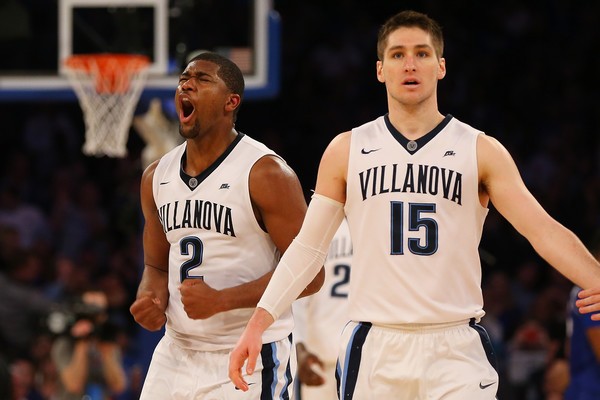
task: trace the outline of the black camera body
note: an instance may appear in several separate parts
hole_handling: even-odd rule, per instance
[[[95,337],[103,341],[114,341],[116,333],[114,326],[108,322],[108,316],[105,309],[96,305],[87,303],[80,299],[70,302],[59,307],[47,315],[46,320],[46,327],[51,334],[58,336],[72,336],[71,330],[76,323],[82,320],[87,320],[92,323],[93,329],[87,337]]]

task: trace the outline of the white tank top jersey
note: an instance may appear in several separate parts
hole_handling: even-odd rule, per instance
[[[478,193],[478,174],[476,144],[480,132],[449,115],[432,131],[415,141],[410,141],[396,130],[385,115],[354,129],[351,134],[345,209],[354,246],[353,264],[349,301],[350,319],[386,325],[447,323],[475,318],[478,322],[484,314],[481,287],[481,268],[478,250],[487,209],[480,204]]]
[[[191,320],[183,309],[179,288],[185,278],[202,279],[211,287],[218,290],[239,285],[254,280],[275,269],[280,258],[280,253],[268,234],[259,226],[252,208],[249,191],[249,175],[254,164],[262,157],[276,154],[261,143],[239,132],[237,137],[224,153],[206,171],[195,177],[188,176],[182,169],[182,160],[185,156],[186,142],[177,147],[161,158],[154,173],[153,192],[160,220],[170,246],[169,259],[169,289],[170,297],[166,312],[167,317],[166,334],[184,348],[205,351],[219,350],[234,347],[255,307],[222,312],[204,320]],[[263,334],[263,342],[268,343],[283,339],[289,335],[293,327],[292,311],[288,311]]]
[[[294,315],[296,322],[294,333],[297,341],[304,342],[308,350],[318,355],[321,360],[325,362],[333,363],[337,360],[339,351],[339,340],[344,326],[348,321],[348,297],[353,248],[347,221],[343,220],[334,237],[329,247],[326,259],[324,263],[325,280],[320,290],[314,294],[295,301],[294,306]]]

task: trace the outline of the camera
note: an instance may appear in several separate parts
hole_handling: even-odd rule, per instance
[[[68,302],[58,307],[47,315],[45,321],[46,327],[51,334],[58,336],[72,336],[71,331],[74,325],[81,320],[88,320],[92,324],[93,328],[87,337],[95,337],[103,341],[114,341],[116,336],[115,327],[109,323],[106,309],[100,305],[88,303],[79,298],[73,301]]]

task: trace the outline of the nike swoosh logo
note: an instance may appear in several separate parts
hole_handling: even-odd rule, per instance
[[[235,386],[235,390],[241,390],[239,387]],[[248,386],[255,384],[253,383],[248,383]]]
[[[481,390],[482,389],[486,389],[486,388],[491,386],[495,384],[495,382],[494,382],[484,385],[480,382],[479,386]]]
[[[362,154],[371,154],[369,153],[375,152],[379,150],[380,150],[380,148],[376,149],[366,150],[363,148],[361,151]]]
[[[169,183],[171,181],[166,181],[168,182],[160,182],[159,185],[165,185]]]

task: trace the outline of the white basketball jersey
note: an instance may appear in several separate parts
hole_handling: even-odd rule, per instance
[[[323,285],[317,293],[297,300],[294,304],[294,315],[296,322],[295,334],[298,341],[304,342],[308,350],[318,355],[322,361],[333,363],[337,360],[339,349],[339,340],[343,327],[348,321],[348,298],[352,257],[352,243],[347,222],[344,220],[338,229],[330,245],[324,266],[325,272],[325,280]]]
[[[352,274],[349,301],[350,319],[357,321],[364,321],[379,324],[431,324],[481,318],[484,314],[481,287],[481,269],[478,251],[484,221],[488,210],[480,204],[478,193],[478,174],[476,144],[478,135],[482,133],[448,115],[434,130],[416,141],[409,141],[394,128],[386,115],[352,130],[347,180],[347,197],[345,208],[354,247]]]
[[[241,133],[214,164],[197,177],[191,177],[185,174],[181,166],[186,149],[186,143],[177,147],[162,157],[155,171],[153,183],[154,198],[162,225],[170,245],[169,262],[169,302],[166,312],[167,316],[166,333],[182,347],[203,351],[233,348],[255,308],[238,309],[220,313],[204,320],[193,320],[188,317],[182,306],[179,288],[182,281],[187,278],[202,279],[210,286],[218,290],[239,285],[257,279],[275,268],[280,258],[278,250],[267,233],[263,231],[256,220],[251,203],[249,191],[249,174],[256,161],[266,155],[276,154],[262,144]],[[265,343],[281,340],[289,335],[293,326],[292,314],[288,311],[262,335]]]

